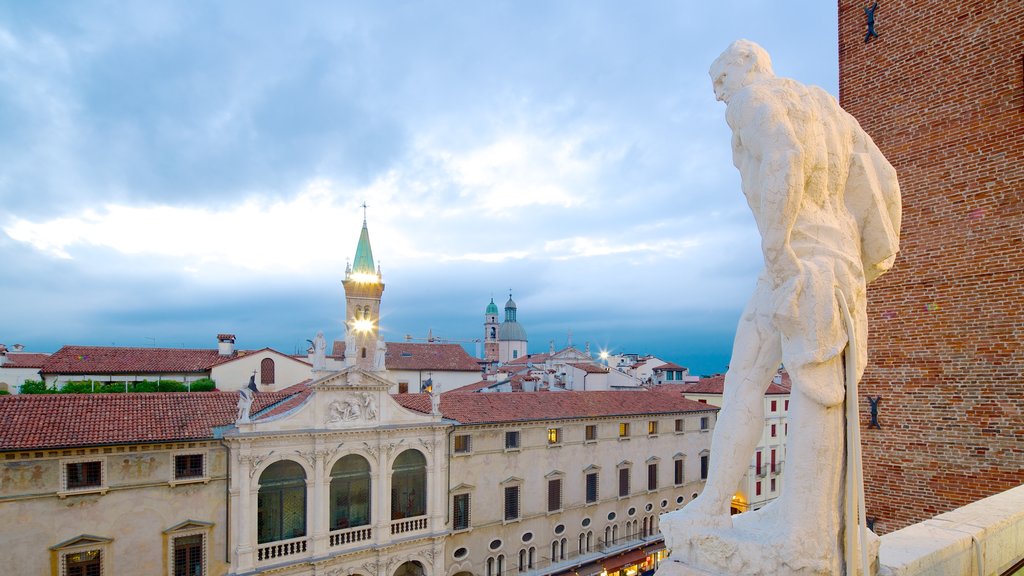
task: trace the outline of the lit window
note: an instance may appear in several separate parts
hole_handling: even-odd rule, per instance
[[[99,550],[91,550],[64,555],[65,576],[100,576],[102,573],[102,552]]]
[[[457,454],[463,454],[471,452],[471,439],[470,435],[454,435],[454,444],[453,451]]]
[[[658,421],[648,421],[648,435],[658,435]]]
[[[556,445],[561,443],[562,439],[562,432],[561,428],[549,428],[547,431],[547,440],[549,445]]]
[[[620,423],[619,428],[619,438],[628,438],[630,435],[630,424],[625,422],[624,423]]]

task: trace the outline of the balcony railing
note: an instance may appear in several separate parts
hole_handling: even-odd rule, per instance
[[[332,547],[342,546],[372,539],[372,528],[369,526],[360,526],[362,527],[347,528],[329,533],[329,545]]]
[[[425,516],[416,518],[394,521],[391,524],[391,534],[394,535],[426,529],[428,524],[428,518]]]
[[[257,549],[257,561],[262,562],[266,562],[285,557],[306,553],[308,544],[308,537],[299,537],[294,539],[278,541],[259,545]]]

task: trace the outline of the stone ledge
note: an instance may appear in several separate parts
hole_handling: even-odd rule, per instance
[[[879,554],[879,576],[934,576],[951,574],[1000,576],[1024,556],[1024,484],[925,521],[882,536]]]

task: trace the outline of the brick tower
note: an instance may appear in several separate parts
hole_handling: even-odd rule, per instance
[[[839,61],[841,105],[857,118],[898,171],[903,198],[901,251],[892,270],[869,287],[869,365],[861,386],[862,396],[880,397],[878,418],[881,428],[871,428],[867,401],[863,400],[862,417],[867,516],[875,519],[876,532],[888,532],[1024,483],[1024,203],[1024,3],[1019,0],[954,1],[942,0],[878,0],[874,14],[877,37],[868,38],[866,9],[873,0],[839,0]]]

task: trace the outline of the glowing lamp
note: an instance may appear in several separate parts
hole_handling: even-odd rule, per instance
[[[352,326],[354,331],[363,333],[372,331],[374,326],[372,320],[363,319],[353,321]]]

